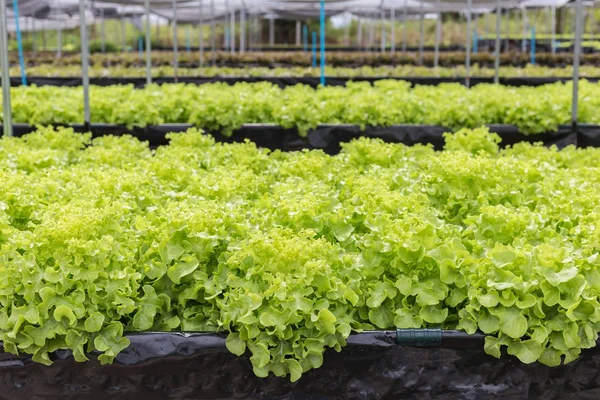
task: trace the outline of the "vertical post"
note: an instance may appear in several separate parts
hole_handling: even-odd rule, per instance
[[[386,33],[384,21],[385,17],[385,12],[382,7],[380,11],[380,15],[381,33],[381,53],[385,53],[386,41]]]
[[[211,63],[213,67],[216,65],[216,35],[215,12],[215,0],[211,0]]]
[[[191,39],[190,26],[188,25],[187,24],[185,32],[186,34],[186,51],[187,53],[191,53]]]
[[[308,50],[308,27],[309,26],[305,25],[303,27],[303,46],[304,52],[307,52]]]
[[[36,57],[37,53],[37,33],[36,28],[35,17],[32,17],[31,21],[32,33],[32,52],[34,57]]]
[[[23,86],[27,86],[26,72],[25,67],[23,50],[21,29],[20,28],[19,13],[18,0],[13,0],[13,6],[15,21],[16,32],[18,48],[19,62],[20,64],[21,82]]]
[[[505,35],[506,35],[505,40],[505,52],[508,52],[510,48],[510,9],[507,8],[505,11],[506,30]]]
[[[269,44],[271,48],[274,47],[275,41],[275,34],[274,32],[275,28],[274,24],[275,25],[274,19],[272,16],[269,20]]]
[[[174,79],[175,82],[178,82],[178,66],[179,62],[178,51],[178,28],[177,30],[178,25],[177,21],[178,17],[177,12],[177,0],[172,0],[173,21],[173,45]]]
[[[485,14],[484,29],[484,34],[485,40],[484,38],[485,47],[485,51],[488,52],[489,52],[490,47],[489,44],[489,30],[490,22],[489,20],[490,14],[488,13]]]
[[[369,50],[372,51],[375,47],[375,35],[374,31],[375,25],[375,19],[372,13],[370,16],[369,32],[368,45]]]
[[[56,57],[61,59],[62,55],[62,20],[59,19],[57,22],[58,25],[57,30],[57,48]]]
[[[390,11],[390,51],[393,55],[396,51],[396,6],[392,6],[392,8]]]
[[[478,31],[476,30],[474,30],[473,35],[473,54],[477,54],[478,52],[478,48],[479,40]]]
[[[122,45],[123,50],[124,52],[127,47],[127,38],[126,31],[125,18],[123,17],[120,18],[121,25]]]
[[[204,28],[203,21],[204,17],[203,8],[203,0],[200,0],[199,3],[199,67],[202,68],[204,64]]]
[[[146,56],[146,84],[149,85],[152,83],[152,75],[151,71],[152,67],[151,52],[151,35],[150,12],[150,0],[144,0],[146,22],[145,26]]]
[[[522,10],[522,22],[523,26],[522,47],[522,51],[524,54],[527,50],[527,42],[528,26],[526,9],[523,5]]]
[[[137,39],[137,46],[140,62],[143,62],[144,58],[144,38],[141,36],[140,35]]]
[[[296,46],[299,47],[300,47],[301,43],[301,23],[298,19],[298,21],[296,21]]]
[[[243,6],[240,10],[240,39],[239,50],[240,54],[244,54],[246,50],[246,12],[244,7]]]
[[[438,69],[439,65],[439,51],[441,38],[442,20],[442,14],[440,10],[440,0],[436,0],[436,9],[438,10],[435,37],[434,61],[434,68]]]
[[[466,55],[465,66],[466,70],[465,83],[467,87],[470,87],[470,78],[471,56],[471,34],[472,4],[472,0],[467,0],[467,24]]]
[[[407,30],[408,10],[408,5],[407,0],[404,1],[403,14],[403,35],[402,52],[406,54],[407,48]]]
[[[535,26],[531,26],[531,43],[530,47],[531,57],[531,64],[534,65],[536,64],[536,30]]]
[[[89,89],[89,54],[86,19],[85,14],[85,0],[79,0],[80,31],[81,42],[82,75],[84,99],[84,126],[89,127],[91,120]]]
[[[46,21],[45,19],[41,21],[42,27],[42,50],[45,51],[47,50],[47,38],[46,25]]]
[[[497,84],[499,83],[499,66],[500,62],[501,42],[500,38],[501,30],[501,19],[502,15],[501,0],[496,0],[496,27],[495,50],[495,66],[494,83]]]
[[[579,75],[579,69],[581,50],[582,27],[583,23],[582,0],[576,0],[576,10],[575,33],[574,55],[573,68],[573,88],[572,111],[572,116],[571,121],[573,130],[577,130],[578,116],[578,107]]]
[[[391,10],[390,21],[391,25],[390,32],[391,44],[390,42],[391,49],[390,49],[392,54],[396,53],[395,52],[396,44],[395,29],[396,21],[395,10],[396,6],[392,6]]]
[[[555,46],[556,40],[556,7],[552,5],[551,10],[551,19],[550,17],[551,23],[551,52],[553,55],[556,54],[556,44]]]
[[[106,52],[106,46],[105,27],[104,8],[100,8],[101,16],[101,52],[104,53]]]
[[[360,16],[358,20],[357,33],[357,48],[360,50],[364,48],[363,43],[363,24],[362,19]]]
[[[8,47],[6,9],[6,0],[0,0],[0,49],[1,53],[0,55],[3,102],[3,133],[5,137],[13,137],[12,120],[11,98],[10,87],[11,87],[10,80],[9,70]]]
[[[345,19],[346,25],[345,23],[344,42],[344,46],[349,47],[351,46],[350,36],[351,20],[351,15],[348,13],[346,13]]]
[[[424,17],[423,4],[421,1],[420,6],[420,27],[419,32],[420,30],[419,49],[418,64],[423,66],[423,62],[424,40]]]
[[[325,10],[325,0],[321,0],[320,3],[320,66],[321,70],[320,83],[324,87],[326,83],[325,76],[325,42],[326,25]]]
[[[317,67],[317,35],[316,31],[312,31],[312,67],[315,68]]]
[[[229,38],[230,40],[230,51],[232,55],[235,54],[236,43],[235,36],[236,38],[235,31],[235,7],[231,5],[230,16],[230,30],[229,28],[230,34]]]

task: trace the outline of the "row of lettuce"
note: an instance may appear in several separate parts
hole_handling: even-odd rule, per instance
[[[408,147],[364,138],[344,145],[341,154],[331,157],[319,151],[270,153],[251,144],[218,144],[197,130],[170,136],[170,144],[154,151],[129,136],[91,139],[67,129],[44,128],[21,139],[0,139],[0,339],[8,352],[32,354],[34,361],[50,365],[50,351],[71,348],[76,361],[87,361],[89,352],[100,351],[99,361],[109,364],[129,343],[124,331],[182,331],[227,332],[227,348],[238,356],[248,352],[256,376],[273,374],[298,380],[304,372],[321,366],[325,349],[342,350],[350,333],[376,329],[439,327],[486,334],[485,351],[499,358],[504,350],[526,363],[538,361],[551,366],[577,359],[582,349],[594,347],[600,330],[600,228],[600,150],[568,148],[561,151],[523,143],[500,151],[499,138],[483,129],[465,130],[446,136],[446,150],[437,153],[427,146]]]
[[[467,75],[465,66],[443,67],[438,68],[419,66],[401,65],[399,66],[389,66],[335,67],[327,66],[324,71],[327,77],[339,77],[343,78],[364,77],[390,78],[395,77],[424,77],[463,78]],[[178,68],[177,73],[179,77],[320,77],[320,68],[292,66],[283,68],[279,67],[274,68],[254,66],[244,67],[224,67]],[[551,67],[528,64],[524,67],[503,66],[499,68],[499,76],[503,78],[542,77],[569,78],[573,76],[572,66],[562,67]],[[123,77],[146,77],[146,67],[137,66],[120,66],[92,66],[89,70],[90,76],[95,78],[110,77],[114,78]],[[29,66],[26,71],[29,76],[56,77],[82,77],[82,69],[80,65],[53,66],[55,65]],[[469,76],[474,77],[490,78],[495,76],[495,68],[474,66],[470,67]],[[152,76],[157,77],[175,77],[175,69],[171,66],[158,66],[152,68]],[[585,65],[580,67],[580,76],[592,78],[600,77],[598,67]],[[10,69],[10,75],[14,77],[20,77],[20,68],[16,66]]]
[[[381,80],[372,84],[365,82],[352,82],[344,87],[321,87],[314,89],[303,84],[282,88],[268,82],[227,84],[216,83],[197,86],[180,84],[152,85],[139,90],[130,85],[91,88],[91,122],[137,126],[158,125],[168,123],[188,123],[208,131],[228,135],[247,123],[272,123],[288,128],[297,128],[301,136],[321,124],[356,124],[362,126],[387,126],[399,124],[418,124],[442,126],[454,131],[464,127],[473,128],[487,124],[515,124],[524,134],[536,134],[556,131],[561,124],[567,124],[571,121],[572,83],[559,83],[535,87],[510,87],[488,84],[478,85],[470,89],[458,84],[444,84],[437,86],[412,86],[405,81]],[[83,91],[79,87],[12,87],[13,122],[36,125],[83,123]],[[579,121],[585,123],[600,123],[600,84],[582,81],[580,87]]]
[[[247,52],[242,54],[223,51],[212,52],[204,51],[203,64],[225,66],[239,66],[246,65],[275,67],[280,66],[310,66],[314,63],[311,51],[273,51]],[[421,55],[417,51],[404,52],[398,51],[394,52],[336,51],[328,51],[326,55],[326,65],[348,67],[394,65],[416,65],[433,66],[435,62],[435,51],[426,51]],[[90,64],[96,66],[133,66],[144,67],[146,60],[136,52],[120,52],[118,53],[94,53],[89,58]],[[37,54],[25,54],[25,58],[29,66],[47,64],[56,66],[65,65],[81,65],[81,53],[73,53],[57,58],[55,52],[37,52]],[[573,65],[573,52],[561,52],[554,54],[547,52],[537,52],[536,57],[536,64],[557,67]],[[523,66],[532,62],[529,52],[518,52],[504,52],[500,54],[500,64],[510,66]],[[438,57],[440,66],[450,66],[465,65],[466,54],[463,50],[454,52],[441,52]],[[198,51],[179,51],[177,57],[181,67],[199,67],[201,58]],[[155,51],[151,53],[152,67],[172,65],[175,58],[172,51]],[[487,52],[481,52],[470,55],[471,63],[492,68],[495,64],[495,54]],[[594,66],[599,64],[600,56],[597,52],[585,53],[581,54],[581,64]],[[19,61],[17,53],[13,52],[11,56],[11,64],[16,65]],[[320,62],[319,52],[316,60]]]

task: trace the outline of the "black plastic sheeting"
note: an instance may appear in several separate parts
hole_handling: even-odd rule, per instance
[[[398,125],[387,127],[368,127],[364,130],[355,125],[321,125],[316,129],[309,131],[307,137],[301,137],[296,129],[286,129],[276,125],[258,124],[247,124],[234,132],[229,138],[217,133],[211,133],[217,142],[234,143],[249,140],[264,148],[272,150],[297,151],[306,149],[321,150],[329,154],[337,154],[341,149],[341,144],[362,137],[377,138],[390,143],[402,143],[407,145],[430,144],[437,150],[443,149],[444,142],[443,133],[451,130],[443,127],[430,125]],[[556,145],[559,149],[571,145],[582,147],[600,147],[600,126],[593,125],[579,126],[575,132],[570,126],[561,126],[557,132],[533,135],[525,135],[520,133],[517,127],[510,125],[489,125],[490,131],[498,133],[502,140],[502,147],[521,142],[540,142],[547,146]],[[188,124],[169,124],[130,129],[121,125],[93,124],[87,127],[83,125],[71,125],[76,132],[92,132],[94,137],[129,134],[143,141],[147,141],[152,148],[168,144],[167,133],[174,132],[184,132],[193,126]],[[14,135],[19,137],[37,130],[34,126],[23,124],[15,124]]]
[[[54,365],[48,367],[32,362],[29,357],[0,353],[0,399],[55,399],[230,399],[234,398],[255,399],[448,399],[600,399],[600,347],[587,350],[575,361],[567,365],[551,368],[537,363],[526,365],[508,354],[498,360],[484,353],[482,335],[471,337],[463,333],[445,332],[440,347],[421,348],[398,346],[395,340],[396,332],[368,332],[351,336],[342,352],[326,351],[322,368],[306,372],[298,382],[292,383],[287,378],[257,378],[253,373],[248,354],[238,357],[228,352],[225,347],[225,337],[221,335],[164,333],[130,334],[131,345],[120,354],[112,365],[101,366],[93,355],[87,363],[75,363],[68,351],[54,353]]]
[[[320,77],[180,77],[176,82],[199,85],[210,83],[223,82],[231,85],[241,82],[253,83],[258,82],[270,82],[280,87],[293,86],[299,84],[308,85],[316,89],[320,84]],[[360,82],[368,82],[372,83],[379,80],[390,79],[407,81],[413,85],[425,85],[434,86],[443,83],[456,83],[465,84],[465,77],[452,78],[416,77],[328,77],[326,83],[330,86],[345,86],[349,81]],[[552,77],[516,77],[514,78],[500,78],[499,83],[506,86],[538,86],[560,82],[570,81],[571,78],[564,77],[560,78]],[[78,77],[50,77],[32,76],[27,78],[28,85],[47,86],[57,86],[74,87],[82,85],[82,79]],[[122,85],[131,84],[138,88],[144,87],[146,83],[146,77],[108,77],[104,78],[90,78],[90,84],[100,86]],[[494,78],[470,77],[470,86],[485,83],[492,84]],[[153,77],[153,82],[159,84],[174,83],[175,79],[171,77]],[[22,86],[21,78],[11,77],[11,87]],[[592,82],[598,82],[599,77],[586,78]]]

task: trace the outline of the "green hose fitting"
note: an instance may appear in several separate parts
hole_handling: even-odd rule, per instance
[[[436,347],[441,345],[442,341],[442,329],[397,329],[396,334],[396,340],[398,345],[412,347]]]

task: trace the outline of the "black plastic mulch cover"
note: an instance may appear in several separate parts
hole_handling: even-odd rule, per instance
[[[293,86],[299,84],[308,85],[316,89],[320,84],[320,77],[179,77],[177,82],[199,85],[209,83],[222,82],[232,85],[239,82],[253,83],[258,82],[270,82],[280,87]],[[423,77],[327,77],[327,86],[344,86],[350,81],[372,83],[379,80],[390,79],[407,81],[413,85],[438,85],[442,83],[456,83],[465,84],[465,77],[449,78]],[[552,83],[568,81],[572,78],[538,77],[517,77],[515,78],[500,78],[500,84],[508,86],[539,86]],[[78,77],[49,77],[33,76],[27,78],[30,85],[45,86],[66,86],[73,87],[82,85],[82,79]],[[139,88],[144,87],[146,83],[146,77],[109,77],[105,78],[90,78],[90,84],[100,86],[122,85],[131,84]],[[470,85],[474,85],[484,83],[493,84],[493,78],[470,77]],[[170,83],[175,83],[174,77],[155,77],[152,82],[159,84]],[[21,86],[21,78],[11,77],[11,86]],[[585,78],[593,82],[599,81],[598,77]]]
[[[461,333],[444,332],[444,339],[439,347],[422,348],[397,346],[394,332],[370,332],[351,336],[342,352],[327,351],[322,368],[307,372],[298,382],[292,383],[287,379],[272,376],[262,379],[254,376],[248,354],[238,357],[228,352],[224,345],[225,337],[221,335],[160,333],[130,335],[131,345],[118,356],[113,365],[101,366],[93,356],[88,363],[75,363],[67,350],[54,355],[55,362],[50,368],[33,362],[27,357],[0,353],[0,399],[57,399],[233,399],[407,399],[595,399],[600,398],[600,347],[584,351],[579,359],[565,366],[550,368],[537,363],[526,365],[507,354],[499,360],[485,354],[481,336],[471,337]]]
[[[212,134],[216,141],[229,143],[249,140],[264,148],[272,150],[295,151],[306,149],[318,149],[330,154],[337,154],[341,149],[341,144],[360,137],[378,138],[391,143],[403,143],[407,145],[422,144],[431,144],[436,150],[442,150],[444,143],[443,133],[451,130],[440,126],[426,125],[397,125],[389,127],[367,127],[363,130],[357,125],[322,125],[308,133],[305,137],[301,137],[296,129],[286,129],[280,126],[264,124],[246,124],[228,137],[216,133]],[[556,132],[534,135],[524,135],[519,132],[517,127],[510,125],[489,125],[490,131],[498,133],[502,139],[502,145],[506,146],[521,142],[540,142],[547,146],[556,145],[559,149],[571,145],[600,147],[600,126],[591,125],[578,127],[578,133],[573,133],[572,127],[562,126]],[[92,132],[93,136],[130,134],[143,141],[148,141],[151,147],[155,147],[167,144],[166,134],[170,132],[183,132],[193,126],[186,124],[170,124],[129,129],[120,125],[93,124],[88,127],[81,125],[70,125],[78,132]],[[37,129],[29,125],[17,124],[14,127],[14,136],[22,136]]]

